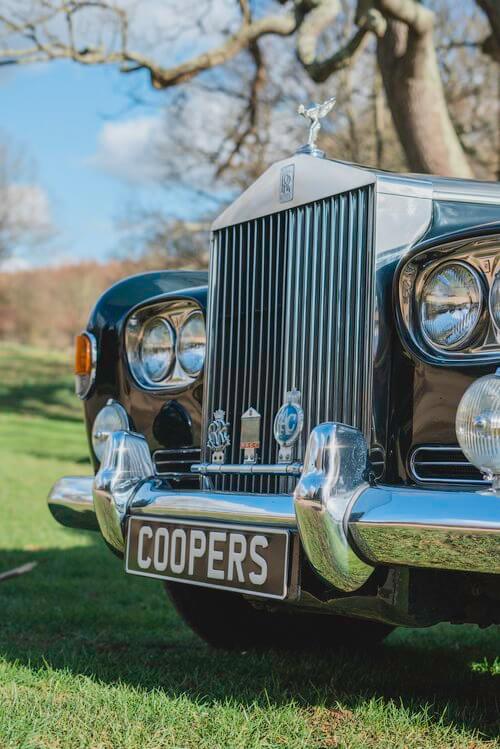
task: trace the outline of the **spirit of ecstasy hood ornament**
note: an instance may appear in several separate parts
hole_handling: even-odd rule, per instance
[[[313,104],[306,108],[302,103],[298,108],[298,113],[311,122],[310,127],[308,144],[299,148],[298,153],[303,153],[319,157],[324,157],[324,152],[317,147],[316,142],[321,125],[320,120],[326,116],[333,108],[336,101],[335,96],[320,104]]]

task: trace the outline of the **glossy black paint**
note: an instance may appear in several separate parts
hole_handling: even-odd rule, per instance
[[[90,396],[84,403],[86,425],[90,448],[95,470],[99,466],[92,453],[90,435],[95,416],[110,397],[118,400],[126,409],[132,423],[132,428],[145,436],[152,450],[162,447],[200,445],[202,385],[202,375],[185,391],[174,396],[161,392],[146,392],[139,389],[130,375],[124,354],[123,335],[124,324],[132,310],[153,302],[159,302],[182,297],[195,301],[205,313],[206,304],[208,273],[200,271],[158,271],[130,277],[119,282],[106,291],[98,301],[90,316],[87,328],[96,337],[98,353],[95,385]]]
[[[388,458],[386,480],[392,483],[412,483],[408,467],[409,456],[415,447],[422,444],[456,445],[455,420],[456,411],[460,400],[467,387],[476,379],[495,370],[495,364],[445,367],[434,366],[419,359],[417,355],[404,346],[402,337],[398,335],[393,348],[391,366],[391,394],[388,413],[387,448]],[[402,257],[394,275],[392,302],[395,311],[399,268],[412,255],[426,249],[459,239],[468,239],[495,234],[500,231],[500,207],[496,205],[483,205],[475,203],[435,201],[432,222],[426,234]],[[392,322],[397,329],[395,314]]]

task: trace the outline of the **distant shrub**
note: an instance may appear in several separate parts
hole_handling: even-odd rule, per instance
[[[85,327],[90,312],[97,299],[110,285],[129,275],[143,271],[161,268],[165,261],[148,258],[138,261],[116,261],[105,264],[90,262],[5,273],[0,273],[0,339],[38,346],[64,349],[72,346],[75,334]]]

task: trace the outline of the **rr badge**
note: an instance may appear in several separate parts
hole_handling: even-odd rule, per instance
[[[281,168],[280,175],[280,202],[283,203],[293,200],[294,192],[294,178],[295,164],[290,164]]]
[[[280,447],[278,460],[281,464],[292,460],[292,447],[298,439],[302,431],[304,419],[304,414],[300,404],[301,396],[300,392],[295,389],[286,394],[286,401],[281,407],[276,414],[274,422],[274,436]]]
[[[207,446],[212,452],[212,461],[215,463],[224,463],[225,449],[231,445],[229,430],[230,423],[225,420],[225,412],[219,409],[214,412],[214,420],[208,425]]]
[[[256,452],[260,447],[260,430],[261,416],[252,406],[241,416],[241,432],[240,447],[244,452],[244,464],[250,464],[255,463],[257,458]]]

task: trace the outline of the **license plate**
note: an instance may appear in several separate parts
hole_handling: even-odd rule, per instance
[[[289,548],[289,532],[283,529],[259,528],[255,527],[141,517],[133,517],[129,519],[125,568],[127,573],[142,576],[182,582],[206,587],[219,588],[264,597],[282,599],[286,597]]]

